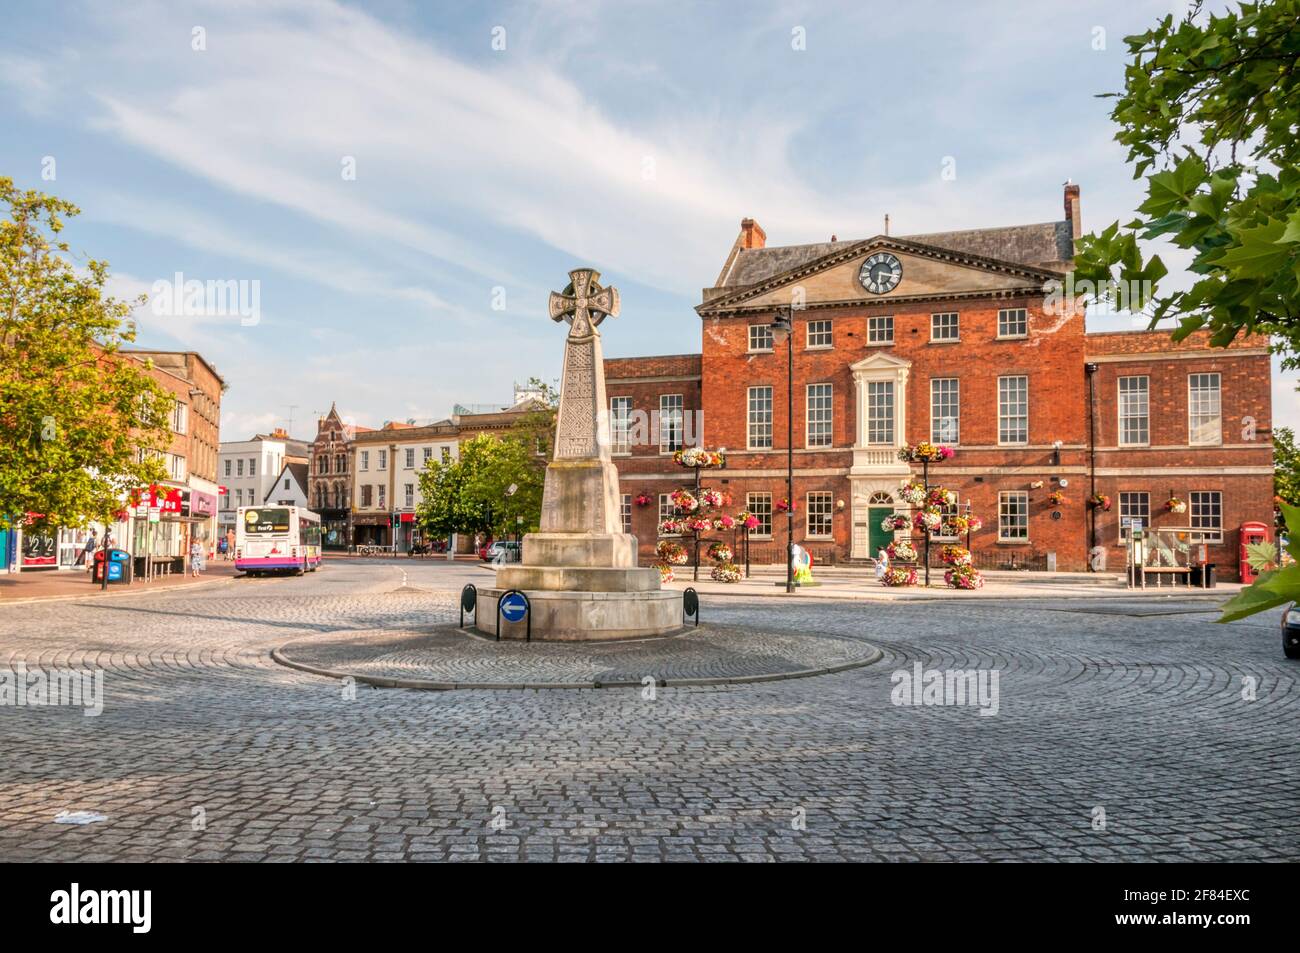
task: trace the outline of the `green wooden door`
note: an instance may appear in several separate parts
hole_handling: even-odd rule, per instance
[[[868,530],[869,534],[869,556],[874,559],[879,551],[893,541],[894,533],[883,528],[881,524],[884,518],[894,512],[894,506],[873,506],[868,508],[869,520]]]

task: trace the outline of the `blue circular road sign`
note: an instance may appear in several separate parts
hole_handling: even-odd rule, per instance
[[[510,622],[518,622],[524,618],[527,607],[526,599],[521,593],[513,592],[502,598],[500,605],[500,610],[505,619]]]

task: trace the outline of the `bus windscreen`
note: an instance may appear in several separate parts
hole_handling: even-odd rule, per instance
[[[290,528],[290,510],[286,508],[260,508],[247,510],[244,515],[244,532],[249,535],[282,534],[288,533]]]

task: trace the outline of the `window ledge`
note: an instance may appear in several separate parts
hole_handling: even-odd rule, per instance
[[[995,336],[995,340],[1003,341],[1004,340],[1026,340],[1030,336],[1027,334],[997,335]]]
[[[934,344],[957,344],[961,343],[961,338],[949,338],[937,339],[931,338],[929,343]]]
[[[999,539],[995,541],[997,546],[1027,546],[1031,544],[1031,540],[1026,539],[1022,540]]]

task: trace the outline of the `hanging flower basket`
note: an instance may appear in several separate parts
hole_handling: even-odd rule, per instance
[[[718,530],[731,530],[735,528],[737,522],[735,518],[725,514],[714,520],[714,528]]]
[[[904,514],[896,513],[886,516],[881,523],[881,528],[886,531],[896,531],[906,529],[910,523],[909,518]]]
[[[1164,505],[1166,510],[1171,513],[1178,514],[1184,513],[1187,508],[1186,502],[1179,498],[1175,497],[1171,497]]]
[[[1089,498],[1089,503],[1091,507],[1105,511],[1110,511],[1112,504],[1111,498],[1104,494],[1095,494]]]
[[[797,504],[793,503],[787,498],[783,498],[775,503],[775,511],[781,513],[797,511]]]
[[[891,568],[885,571],[881,579],[882,584],[889,587],[901,587],[912,586],[917,583],[917,573],[914,567],[902,567],[900,568]]]
[[[658,531],[658,535],[679,535],[688,531],[685,519],[670,518],[663,521],[659,524]]]
[[[739,583],[741,579],[741,572],[735,565],[729,562],[721,562],[714,566],[710,573],[711,578],[717,581],[727,583]]]
[[[699,503],[701,507],[717,508],[726,505],[728,496],[721,492],[715,489],[706,488],[700,490]]]
[[[670,498],[676,510],[680,512],[687,513],[694,512],[700,507],[700,501],[690,491],[683,489],[678,489],[671,493]]]
[[[681,466],[695,468],[717,468],[725,465],[725,454],[721,451],[709,451],[699,447],[692,447],[678,450],[673,454],[674,461]]]
[[[940,554],[942,562],[947,565],[956,567],[970,565],[972,558],[970,551],[964,547],[953,545],[945,545],[942,549]]]
[[[730,547],[725,543],[719,541],[712,543],[708,548],[707,555],[710,560],[722,563],[730,563],[733,558],[733,553]]]
[[[666,563],[662,563],[656,564],[660,574],[661,583],[672,582],[674,577],[673,567]]]
[[[951,505],[955,505],[957,501],[957,493],[941,487],[932,487],[927,494],[925,502],[928,507],[933,508],[940,508]]]
[[[635,504],[639,507],[645,507],[651,505],[654,501],[652,497],[648,494],[643,492],[637,495],[634,500]]]
[[[921,506],[926,502],[928,495],[926,488],[922,484],[917,483],[906,482],[900,486],[899,495],[903,502],[913,506]]]
[[[951,588],[966,590],[974,590],[982,587],[984,583],[981,573],[970,564],[956,566],[944,572],[945,583]]]
[[[933,533],[939,531],[942,525],[942,519],[939,513],[928,510],[921,510],[914,515],[913,520],[913,528],[919,532],[928,533]]]
[[[1061,506],[1068,503],[1068,499],[1062,491],[1057,490],[1048,494],[1047,499],[1048,503],[1054,506]]]
[[[910,541],[904,539],[893,542],[886,546],[886,550],[891,562],[914,562],[918,557],[917,550]]]
[[[965,515],[960,514],[952,517],[949,521],[956,533],[976,532],[982,528],[982,519],[978,516],[969,514]]]
[[[687,550],[682,544],[669,540],[661,540],[656,546],[656,553],[659,558],[669,565],[684,565],[688,560]]]
[[[921,442],[914,446],[903,447],[898,452],[898,457],[901,461],[917,463],[922,462],[936,462],[952,458],[955,450],[947,446],[937,446],[928,442]]]

